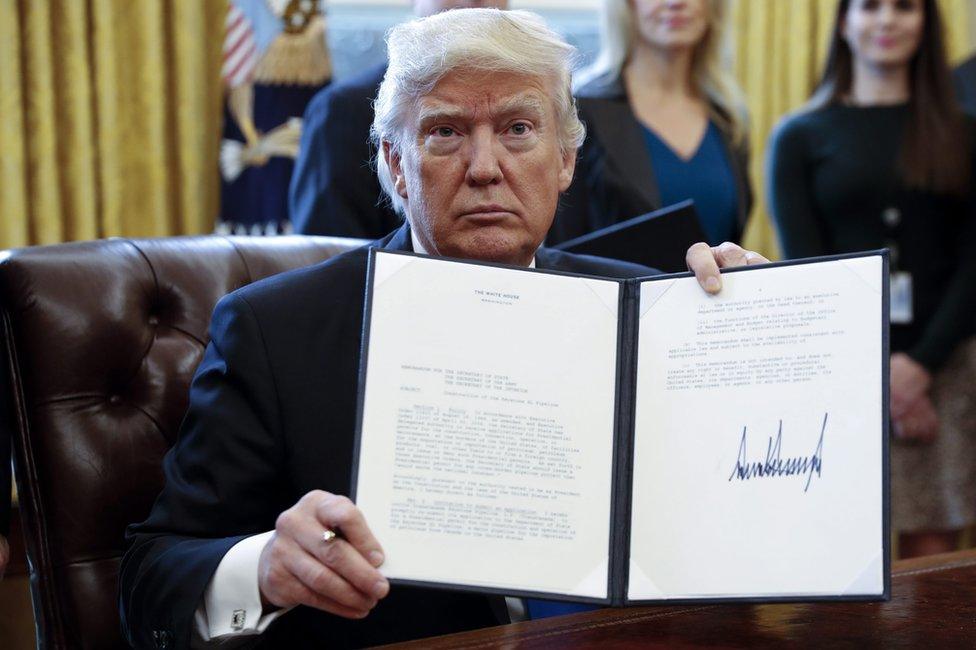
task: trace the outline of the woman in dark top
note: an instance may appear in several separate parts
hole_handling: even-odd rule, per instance
[[[581,73],[577,94],[580,115],[589,132],[580,150],[573,184],[562,200],[548,242],[558,243],[686,199],[694,199],[704,233],[712,246],[725,241],[739,241],[751,206],[744,106],[738,87],[722,59],[727,0],[603,0],[601,52],[593,66]]]
[[[933,392],[933,374],[944,366],[953,351],[973,333],[976,322],[976,257],[966,250],[976,239],[972,171],[972,125],[963,117],[952,95],[937,4],[932,0],[844,0],[839,4],[834,35],[822,81],[806,109],[782,121],[773,136],[770,155],[770,202],[785,256],[792,258],[888,247],[891,251],[892,280],[891,373],[891,414],[896,442],[892,449],[893,523],[902,532],[900,549],[903,556],[950,550],[956,547],[959,529],[974,522],[976,495],[972,472],[976,471],[976,440],[964,440],[973,415],[938,398],[952,387]]]

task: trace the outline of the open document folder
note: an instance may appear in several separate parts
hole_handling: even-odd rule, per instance
[[[708,296],[689,273],[620,281],[372,250],[368,277],[354,497],[387,555],[382,571],[394,582],[615,605],[664,601],[882,599],[888,596],[887,393],[887,256],[879,252],[740,268],[724,272],[721,294]]]

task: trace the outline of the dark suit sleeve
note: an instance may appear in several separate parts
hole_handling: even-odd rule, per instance
[[[293,171],[289,192],[290,217],[295,231],[303,234],[377,238],[396,228],[399,218],[382,197],[382,192],[371,161],[374,152],[369,142],[369,130],[373,113],[369,92],[338,86],[328,87],[315,96],[306,109],[298,158]]]
[[[572,183],[565,193],[561,196],[554,221],[546,240],[547,245],[555,245],[585,235],[609,224],[604,215],[614,206],[607,206],[606,198],[601,190],[604,184],[602,180],[606,173],[606,156],[593,128],[593,119],[587,110],[585,101],[578,100],[579,117],[587,129],[586,138],[577,152],[577,158]],[[597,205],[604,206],[604,210],[597,210]]]
[[[784,258],[790,259],[822,255],[826,252],[825,233],[813,205],[813,192],[807,168],[807,148],[802,130],[797,122],[787,117],[772,134],[768,162],[768,199]]]
[[[588,225],[592,220],[589,213],[591,200],[591,193],[586,179],[591,165],[590,146],[585,142],[578,151],[573,180],[569,188],[560,198],[553,224],[548,234],[546,241],[547,245],[555,245],[575,238],[590,232]]]
[[[138,647],[152,646],[153,633],[170,635],[176,647],[188,646],[194,613],[203,600],[205,588],[224,554],[243,537],[272,529],[283,506],[282,441],[277,390],[258,324],[245,299],[232,294],[218,302],[211,324],[211,339],[191,386],[189,408],[177,442],[164,459],[165,485],[147,521],[128,527],[120,578],[120,604],[124,630],[130,643]]]

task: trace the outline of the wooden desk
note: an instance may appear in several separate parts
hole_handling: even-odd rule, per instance
[[[815,604],[668,606],[601,610],[435,638],[394,646],[400,648],[627,648],[636,647],[681,648],[806,647],[829,648],[923,648],[929,650],[948,648],[976,648],[976,549],[894,563],[892,578],[892,600],[886,603],[821,603]]]

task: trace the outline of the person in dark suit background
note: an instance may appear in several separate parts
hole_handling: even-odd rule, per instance
[[[748,175],[747,119],[741,92],[722,58],[728,1],[724,0],[603,0],[601,20],[601,49],[594,64],[580,73],[576,91],[581,118],[589,131],[580,152],[575,181],[562,202],[547,243],[559,243],[689,198],[694,199],[704,233],[711,244],[740,240],[753,201]]]
[[[384,198],[372,165],[377,151],[371,144],[369,131],[374,117],[372,103],[387,68],[384,62],[331,85],[315,95],[306,108],[299,151],[289,187],[289,212],[294,231],[301,234],[357,237],[374,239],[385,235],[400,224],[400,218]],[[421,17],[454,8],[485,7],[506,8],[508,0],[413,0],[414,14]]]
[[[378,570],[384,553],[360,512],[348,498],[353,452],[367,249],[363,248],[320,264],[255,283],[224,297],[214,310],[207,349],[191,386],[190,403],[178,440],[164,461],[165,485],[147,520],[130,528],[119,579],[123,628],[132,644],[181,647],[251,635],[265,647],[372,645],[492,625],[502,620],[488,596],[396,587],[392,591]],[[407,223],[375,244],[379,247],[612,277],[632,277],[653,272],[640,266],[540,249],[553,218],[560,192],[569,187],[583,130],[571,99],[569,63],[573,50],[533,14],[472,8],[399,25],[389,36],[390,66],[378,95],[373,133],[382,156],[377,163],[382,188]],[[709,292],[720,289],[719,266],[766,262],[764,258],[731,245],[714,249],[699,243],[688,252],[689,265]]]

